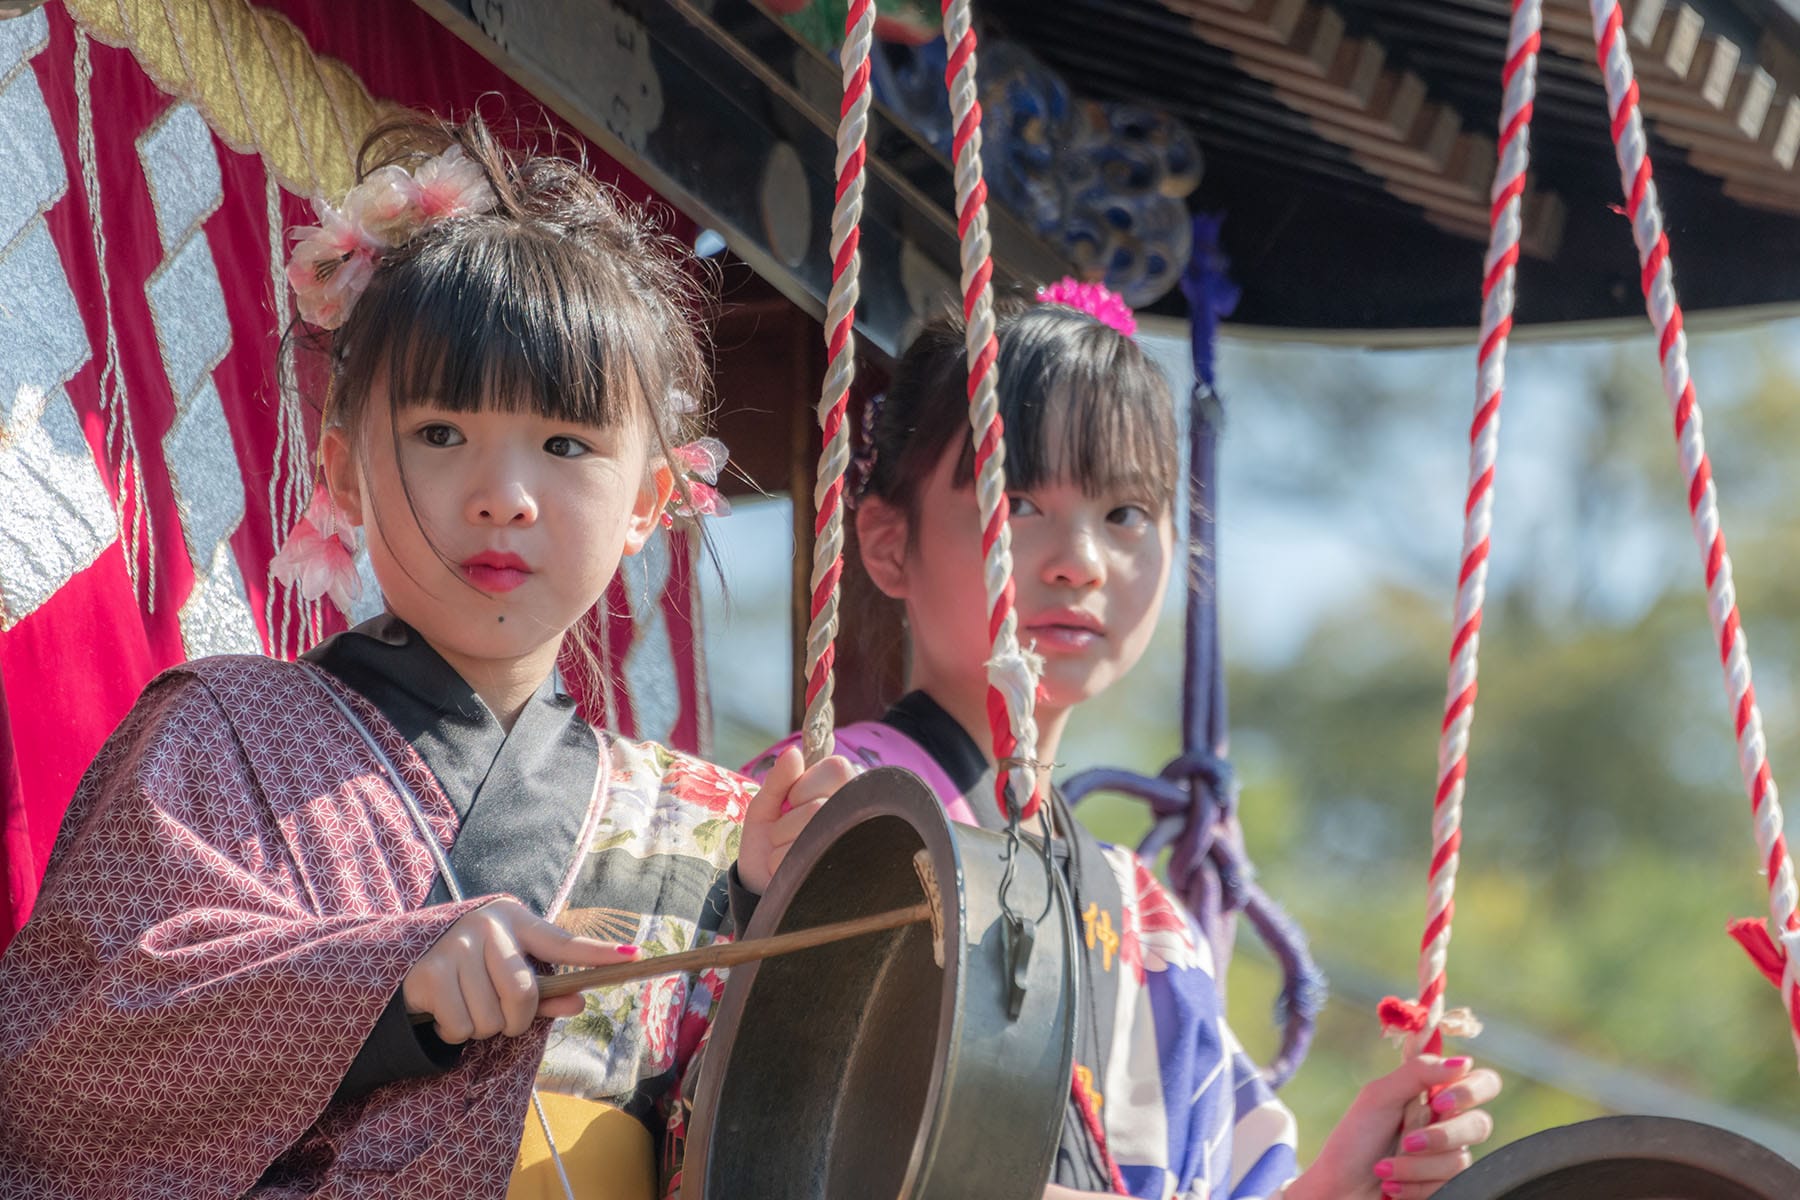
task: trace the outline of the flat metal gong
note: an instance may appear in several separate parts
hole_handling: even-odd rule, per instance
[[[1800,1200],[1800,1169],[1757,1143],[1718,1128],[1684,1120],[1645,1116],[1616,1116],[1551,1129],[1517,1141],[1482,1159],[1439,1191],[1436,1200]]]
[[[1032,927],[1030,953],[1021,962],[999,898],[1008,860],[1005,836],[949,821],[933,792],[909,771],[882,767],[854,779],[823,808],[796,842],[742,935],[762,937],[917,904],[923,892],[918,854],[942,901],[941,947],[931,924],[919,923],[732,968],[705,1052],[683,1171],[682,1200],[942,1200],[972,1196],[990,1200],[1038,1200],[1050,1173],[1071,1085],[1077,959],[1072,909],[1060,875],[1028,839],[1015,856],[1007,899]]]

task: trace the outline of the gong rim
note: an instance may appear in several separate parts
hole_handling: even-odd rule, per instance
[[[1794,1200],[1800,1196],[1800,1168],[1766,1147],[1725,1129],[1676,1118],[1627,1115],[1605,1117],[1543,1131],[1502,1147],[1456,1177],[1438,1193],[1438,1200],[1661,1200]]]
[[[976,827],[953,826],[936,796],[915,774],[896,768],[878,768],[851,781],[818,813],[794,844],[742,935],[748,939],[785,931],[796,907],[815,921],[864,915],[856,856],[833,855],[843,847],[879,845],[874,866],[890,894],[868,901],[868,912],[917,900],[917,882],[903,899],[892,894],[899,860],[909,873],[915,844],[929,856],[943,907],[943,964],[931,964],[929,930],[924,931],[925,963],[937,974],[934,1022],[929,984],[922,986],[909,1020],[921,1036],[936,1028],[936,1046],[919,1045],[908,1061],[920,1064],[910,1083],[877,1100],[854,1092],[858,1054],[879,1041],[857,1032],[845,1050],[833,1028],[842,1008],[818,1014],[827,1048],[797,1042],[790,1079],[843,1081],[814,1100],[781,1090],[783,1068],[768,1067],[770,1051],[785,1047],[769,1016],[800,1008],[792,955],[732,968],[715,1017],[695,1099],[682,1179],[683,1198],[822,1195],[837,1200],[843,1163],[838,1122],[857,1105],[893,1104],[899,1113],[880,1127],[893,1133],[882,1148],[882,1191],[923,1200],[967,1194],[962,1186],[985,1175],[984,1195],[1036,1197],[1050,1172],[1066,1107],[1073,1052],[1074,932],[1070,907],[1058,873],[1036,878],[1037,850],[1028,846],[1018,863],[1027,898],[1047,889],[1058,918],[1050,923],[1060,955],[1040,954],[1021,1021],[1005,1022],[996,978],[994,892],[1003,837]],[[773,1190],[765,1140],[747,1139],[746,1128],[767,1116],[744,1117],[752,1098],[763,1108],[814,1118],[802,1139],[810,1150],[777,1149],[773,1157],[810,1174],[784,1190]],[[879,984],[859,994],[866,1012],[881,1010]],[[1011,1087],[998,1125],[993,1110],[996,1087]],[[985,1153],[970,1161],[971,1138],[992,1134]],[[1006,1058],[1008,1045],[1032,1047],[1027,1057]],[[917,1114],[910,1147],[902,1154],[906,1123]],[[1041,1168],[1038,1188],[1018,1181]],[[912,837],[903,843],[890,841],[901,825]],[[909,948],[894,942],[886,953],[902,957]],[[820,1064],[832,1064],[842,1073],[821,1076]],[[817,879],[832,907],[821,910]],[[868,1028],[882,1035],[893,1029],[878,1022]],[[755,992],[765,974],[773,991]],[[826,970],[815,960],[805,971]]]

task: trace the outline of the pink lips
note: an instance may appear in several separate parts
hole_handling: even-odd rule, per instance
[[[460,568],[470,582],[483,591],[502,593],[511,591],[526,582],[532,572],[523,559],[515,554],[489,551],[473,556],[460,564]]]
[[[1104,625],[1098,618],[1082,610],[1069,608],[1050,611],[1038,615],[1024,626],[1027,637],[1035,642],[1036,649],[1041,653],[1076,652],[1087,648],[1104,635]]]

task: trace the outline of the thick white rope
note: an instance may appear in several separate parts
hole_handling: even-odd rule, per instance
[[[869,77],[875,13],[873,0],[856,0],[847,15],[846,40],[841,54],[843,98],[836,138],[836,193],[830,243],[834,269],[825,325],[829,362],[816,412],[824,440],[814,489],[815,533],[805,665],[808,695],[802,730],[805,761],[810,765],[834,750],[835,639],[838,631],[845,479],[851,456],[847,411],[849,393],[855,374],[854,320],[859,294],[860,254],[857,247],[863,205],[865,140],[871,96]]]
[[[977,446],[976,490],[984,537],[983,583],[992,634],[992,653],[987,665],[990,686],[1003,698],[1012,747],[996,747],[1018,804],[1029,805],[1037,790],[1035,699],[1039,664],[1020,647],[1011,597],[1012,562],[1006,500],[1005,449],[998,416],[995,328],[991,283],[990,247],[982,169],[976,56],[969,0],[944,0],[944,36],[951,53],[948,80],[953,121],[956,126],[954,176],[961,245],[960,263],[966,325],[965,344],[970,373],[970,423]]]

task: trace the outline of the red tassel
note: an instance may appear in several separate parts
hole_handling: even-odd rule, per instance
[[[1394,1034],[1417,1033],[1425,1028],[1428,1018],[1428,1010],[1416,1002],[1388,995],[1378,1004],[1378,1016],[1385,1033]]]
[[[1766,924],[1761,918],[1743,918],[1728,922],[1727,933],[1739,942],[1756,966],[1775,987],[1781,988],[1786,959],[1785,952],[1768,933]]]
[[[1080,1075],[1076,1074],[1072,1080],[1072,1095],[1085,1126],[1093,1140],[1108,1174],[1112,1194],[1120,1196],[1131,1196],[1130,1191],[1110,1150],[1096,1102],[1082,1082]]]

